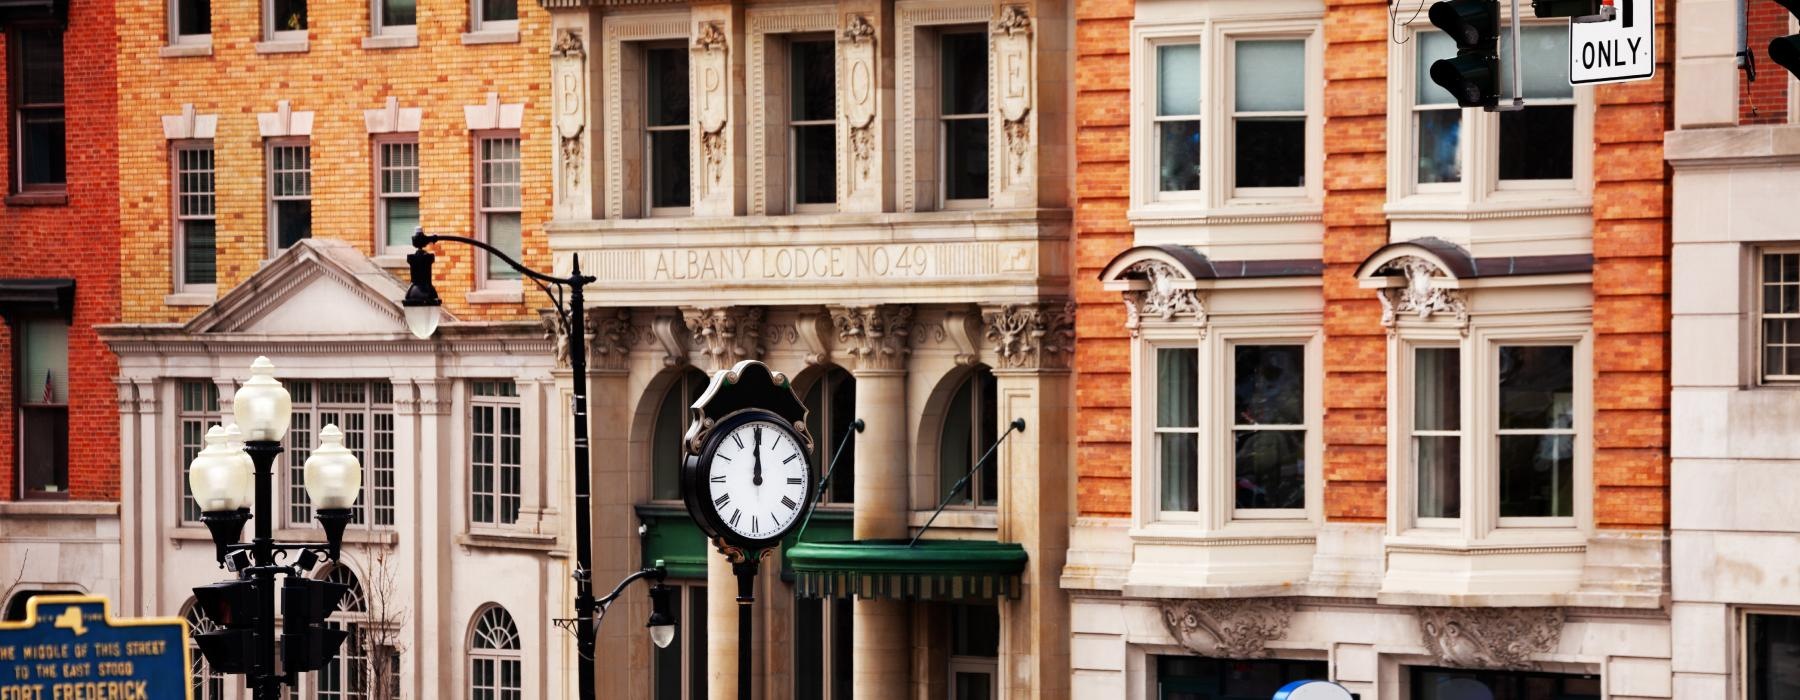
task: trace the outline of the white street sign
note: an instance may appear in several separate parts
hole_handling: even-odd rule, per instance
[[[1570,43],[1569,79],[1572,85],[1643,80],[1653,77],[1655,70],[1654,24],[1655,10],[1654,0],[1615,0],[1616,14],[1611,21],[1586,23],[1571,22],[1569,26]]]

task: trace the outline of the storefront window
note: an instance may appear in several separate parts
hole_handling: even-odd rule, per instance
[[[1412,668],[1411,673],[1411,700],[1600,700],[1600,680],[1598,676],[1528,672],[1476,671],[1430,668]]]
[[[1746,616],[1746,634],[1748,651],[1746,661],[1746,688],[1748,700],[1770,700],[1800,697],[1800,617],[1785,615],[1753,615]]]
[[[1157,700],[1262,700],[1272,697],[1283,685],[1296,680],[1325,680],[1329,674],[1325,661],[1269,660],[1235,660],[1177,656],[1156,657]]]

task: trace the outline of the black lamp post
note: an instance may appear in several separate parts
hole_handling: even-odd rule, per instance
[[[416,228],[412,243],[416,250],[407,257],[412,280],[403,302],[408,329],[420,339],[433,335],[441,318],[441,301],[432,282],[432,267],[436,257],[425,249],[431,244],[446,242],[462,243],[486,251],[538,285],[551,299],[566,331],[568,359],[573,376],[576,560],[574,577],[576,585],[574,630],[578,641],[578,699],[596,700],[594,662],[598,604],[593,594],[591,578],[590,452],[587,401],[588,384],[585,339],[584,288],[597,280],[580,272],[578,255],[572,257],[571,272],[566,278],[545,274],[528,268],[488,243],[468,237],[427,234]],[[560,294],[551,292],[549,285],[568,289],[568,306],[564,305]]]

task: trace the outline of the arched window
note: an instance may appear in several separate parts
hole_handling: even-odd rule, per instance
[[[510,614],[501,606],[489,606],[481,611],[475,620],[469,652],[469,700],[521,700],[523,692],[521,643],[518,631]]]
[[[310,693],[304,696],[317,700],[368,700],[370,671],[369,638],[366,627],[370,623],[365,593],[357,576],[347,566],[337,565],[329,569],[322,579],[350,586],[350,590],[340,601],[336,612],[327,618],[327,626],[333,629],[348,631],[347,636],[336,657],[308,678]]]
[[[214,673],[201,653],[197,642],[193,641],[199,633],[213,631],[218,627],[191,598],[186,605],[182,614],[190,629],[189,655],[191,666],[192,700],[223,700],[226,696],[226,678],[224,674]]]
[[[846,504],[853,502],[854,486],[854,461],[855,439],[843,444],[843,453],[840,458],[836,452],[855,417],[855,380],[846,370],[832,366],[805,391],[804,402],[807,412],[807,427],[814,440],[814,462],[818,471],[817,478],[823,478],[835,458],[837,463],[824,502]]]
[[[996,380],[990,368],[979,366],[963,377],[944,413],[944,420],[939,438],[939,466],[940,494],[947,494],[954,485],[971,471],[997,438],[999,421],[996,394]],[[996,453],[982,468],[980,473],[949,502],[954,505],[991,507],[997,504],[999,476]]]
[[[690,367],[668,386],[657,410],[652,437],[652,499],[667,501],[680,500],[679,477],[682,456],[681,439],[689,427],[691,413],[688,409],[704,391],[709,380],[705,373]]]

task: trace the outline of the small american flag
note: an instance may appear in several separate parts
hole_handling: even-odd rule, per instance
[[[46,370],[46,382],[44,388],[42,403],[47,404],[51,404],[55,403],[55,387],[53,374],[53,370]]]

